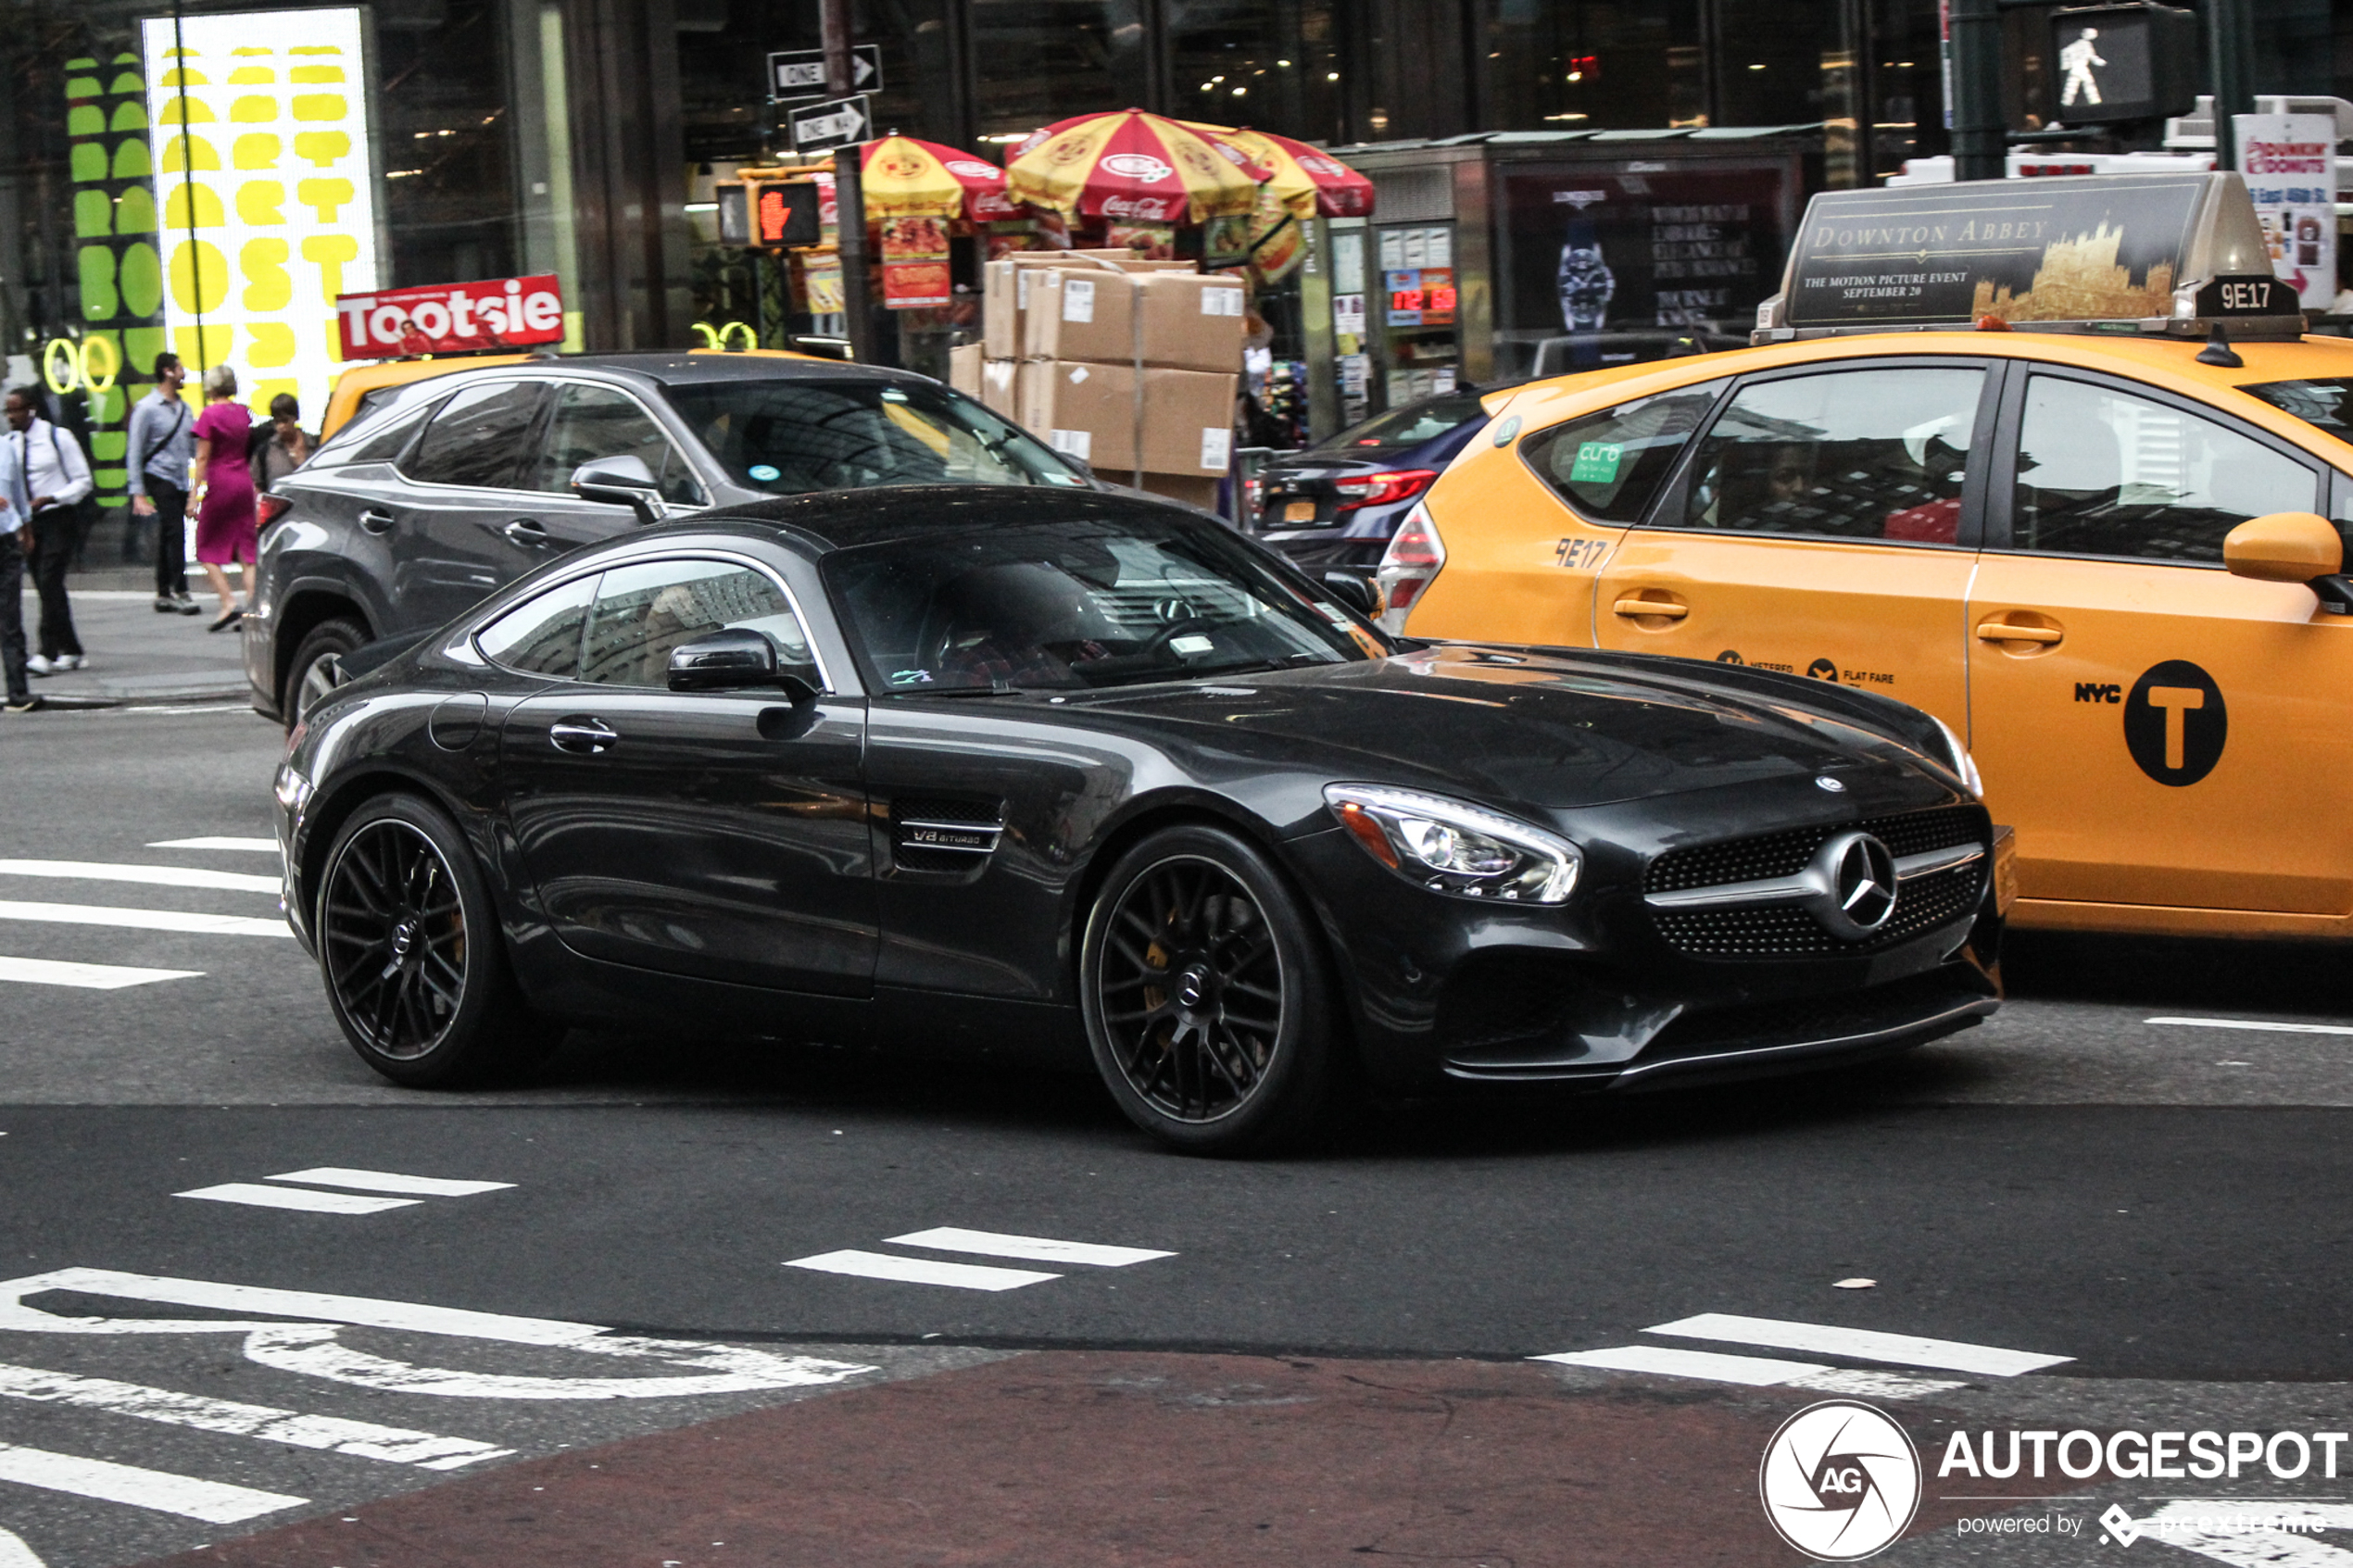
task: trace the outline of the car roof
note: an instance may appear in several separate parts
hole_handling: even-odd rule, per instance
[[[656,533],[724,528],[774,537],[779,529],[825,552],[975,529],[1118,516],[1200,521],[1199,515],[1175,503],[1105,491],[1038,486],[963,483],[884,486],[862,490],[820,492],[726,507],[665,526]]]

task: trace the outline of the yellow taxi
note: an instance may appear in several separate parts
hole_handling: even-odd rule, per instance
[[[2020,923],[2117,932],[2353,936],[2353,818],[2335,799],[2353,765],[2353,584],[2339,574],[2353,503],[2353,342],[2303,335],[2291,290],[2273,283],[2252,207],[2235,174],[2172,178],[2174,209],[2127,177],[1817,196],[1780,295],[1761,311],[1757,347],[1534,384],[1494,395],[1491,433],[1458,458],[1397,533],[1382,569],[1390,624],[1416,636],[1598,646],[1750,665],[1879,691],[1929,710],[1967,738],[1995,819],[2016,828]]]

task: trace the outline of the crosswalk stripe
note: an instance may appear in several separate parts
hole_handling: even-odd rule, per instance
[[[1681,1376],[1755,1386],[1781,1384],[1798,1376],[1830,1371],[1824,1365],[1655,1346],[1632,1346],[1585,1351],[1554,1353],[1529,1358],[1536,1361],[1618,1371]]]
[[[1119,1267],[1176,1255],[1172,1252],[986,1232],[954,1227],[939,1227],[887,1238],[887,1244],[1042,1261]]]
[[[2353,1026],[2189,1017],[2151,1017],[2143,1021],[2148,1025],[2183,1026],[2246,1031],[2332,1035],[2353,1035]]]
[[[462,1197],[511,1188],[515,1184],[501,1182],[434,1178],[359,1169],[314,1168],[267,1176],[271,1182],[308,1183],[316,1185],[350,1188],[368,1192],[444,1197]]]
[[[1995,1376],[2012,1376],[2069,1361],[2070,1358],[1890,1333],[1720,1313],[1705,1313],[1642,1330],[1650,1334],[1714,1340]]]
[[[195,934],[292,938],[293,931],[283,920],[119,907],[11,900],[0,900],[0,919]]]
[[[281,847],[275,838],[224,836],[214,835],[154,842],[145,846],[148,847],[196,850],[233,851],[278,854]]]
[[[64,1291],[236,1313],[294,1318],[531,1345],[576,1346],[598,1339],[607,1331],[598,1325],[317,1292],[146,1275],[107,1269],[70,1267],[0,1282],[0,1308],[44,1291]],[[23,1326],[0,1318],[8,1327]]]
[[[1056,1273],[906,1258],[855,1249],[846,1249],[786,1261],[785,1266],[894,1282],[930,1285],[988,1291],[1004,1291],[1063,1277]]]
[[[0,1443],[0,1481],[160,1512],[213,1524],[230,1524],[307,1504],[306,1499],[167,1473]]]
[[[10,875],[131,883],[156,885],[271,894],[282,892],[282,878],[197,868],[44,859],[0,859],[0,875]]]
[[[42,1561],[21,1538],[4,1527],[0,1527],[0,1568],[46,1568]]]
[[[173,979],[198,977],[201,972],[107,965],[61,960],[0,957],[0,980],[94,989],[117,989]]]
[[[0,1397],[89,1409],[157,1423],[439,1470],[454,1469],[513,1452],[484,1442],[228,1400],[114,1381],[0,1363]]]
[[[179,1192],[171,1196],[269,1208],[343,1214],[363,1214],[419,1204],[420,1198],[370,1197],[355,1194],[314,1191],[291,1187],[274,1187],[246,1183],[229,1183]]]

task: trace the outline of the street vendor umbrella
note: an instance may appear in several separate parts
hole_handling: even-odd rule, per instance
[[[1264,172],[1244,154],[1216,137],[1160,116],[1132,109],[1068,119],[1042,129],[1007,166],[1008,188],[1013,197],[1062,213],[1157,222],[1200,223],[1213,217],[1240,215],[1252,210]]]
[[[1007,194],[1005,171],[995,165],[944,145],[894,134],[863,144],[861,157],[862,185],[865,213],[873,220],[898,218],[968,219],[978,221],[1021,217],[1021,207]]]
[[[1235,147],[1267,172],[1267,187],[1282,204],[1302,221],[1320,213],[1324,217],[1367,217],[1374,208],[1374,186],[1366,177],[1317,148],[1295,139],[1246,128],[1236,129],[1187,121],[1182,123]]]

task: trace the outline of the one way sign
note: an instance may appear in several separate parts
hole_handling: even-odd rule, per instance
[[[868,139],[872,118],[868,96],[862,94],[847,99],[825,102],[789,110],[787,117],[791,144],[797,154],[810,154],[857,144]]]
[[[771,53],[768,56],[772,84],[771,98],[781,103],[823,96],[827,88],[823,50],[799,50]],[[852,92],[861,93],[879,91],[884,85],[878,44],[856,45],[852,50]]]

